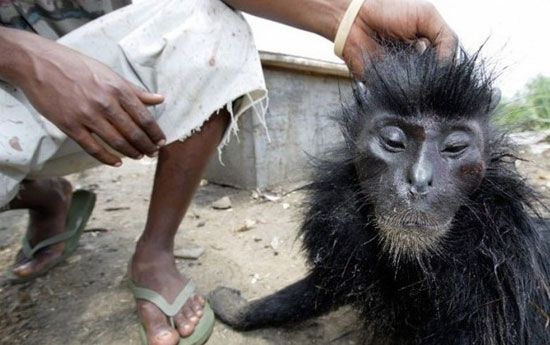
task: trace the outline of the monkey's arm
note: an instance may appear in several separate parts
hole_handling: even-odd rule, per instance
[[[343,304],[342,294],[335,286],[331,289],[324,289],[327,278],[322,279],[323,275],[315,271],[303,279],[273,294],[254,301],[248,302],[242,297],[239,291],[223,287],[219,287],[210,294],[209,299],[211,306],[220,320],[236,329],[243,330],[250,330],[270,326],[278,326],[307,320],[327,312]]]

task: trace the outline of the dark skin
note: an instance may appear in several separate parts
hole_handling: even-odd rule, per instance
[[[402,241],[407,243],[390,243],[396,255],[416,255],[416,250],[427,249],[449,230],[453,219],[461,204],[456,202],[476,189],[483,176],[482,171],[478,171],[478,175],[466,176],[461,172],[469,167],[483,165],[483,135],[478,121],[469,120],[442,122],[434,121],[428,116],[418,116],[414,119],[405,119],[386,114],[379,114],[372,117],[359,139],[360,144],[359,151],[361,156],[356,163],[363,188],[376,205],[374,213],[386,243],[393,241]]]
[[[199,132],[182,143],[176,142],[165,146],[165,137],[146,107],[164,102],[163,96],[147,92],[125,80],[100,62],[61,45],[30,33],[0,27],[0,78],[21,89],[40,113],[56,125],[91,155],[104,164],[119,167],[122,163],[120,157],[109,152],[105,145],[127,157],[137,159],[158,154],[159,160],[147,223],[132,260],[131,274],[138,285],[158,291],[170,301],[189,280],[176,270],[172,253],[174,235],[194,193],[203,171],[227,125],[227,114],[216,116]],[[424,39],[438,48],[443,56],[452,54],[457,41],[455,35],[430,3],[422,1],[388,0],[368,0],[356,20],[344,49],[344,58],[354,73],[360,74],[363,68],[363,54],[365,49],[375,55],[379,48],[372,42],[375,34],[412,42]],[[340,21],[351,0],[301,0],[298,7],[295,0],[225,0],[230,7],[307,30],[333,41]],[[154,305],[138,301],[138,311],[147,330],[150,344],[158,345],[176,344],[179,335],[185,336],[191,333],[201,316],[204,299],[198,295],[182,308],[182,312],[176,318],[178,330],[171,328],[166,317]],[[59,213],[36,211],[32,200],[22,194],[8,206],[15,208],[28,208],[37,212],[31,220],[31,232],[38,234],[31,242],[62,232],[69,200],[59,201]],[[29,262],[20,262],[13,270],[22,277],[35,271],[64,250],[61,244],[52,247]],[[31,182],[24,182],[30,193],[43,193]],[[50,184],[52,191],[62,193],[64,183]],[[178,194],[172,198],[162,197],[176,190]],[[94,135],[102,139],[103,145]]]
[[[120,77],[107,66],[95,60],[54,42],[30,33],[0,27],[0,46],[12,48],[0,54],[0,77],[21,89],[35,108],[81,146],[87,152],[103,163],[115,166],[123,164],[120,157],[108,151],[92,134],[96,135],[113,149],[128,157],[138,159],[146,155],[154,155],[165,142],[165,136],[149,112],[147,106],[163,103],[163,96],[147,92]]]
[[[71,200],[72,190],[70,183],[62,178],[52,179],[32,181],[24,181],[21,185],[21,190],[16,198],[7,206],[11,209],[29,209],[29,229],[31,240],[31,247],[57,233],[50,229],[63,229]],[[47,247],[40,252],[40,260],[27,261],[21,252],[18,254],[14,271],[17,275],[24,276],[32,274],[32,272],[39,271],[51,260],[58,256],[64,250],[64,242]]]
[[[386,185],[390,185],[395,194],[402,197],[402,202],[407,204],[413,201],[420,203],[419,199],[433,199],[426,209],[434,209],[441,196],[433,193],[445,185],[451,190],[465,188],[469,190],[474,189],[477,185],[472,186],[468,184],[462,188],[463,183],[468,182],[462,172],[465,168],[483,163],[483,136],[478,121],[460,121],[445,123],[437,123],[430,120],[429,116],[406,120],[387,114],[381,114],[372,118],[368,127],[362,132],[360,152],[376,162],[377,168],[388,173],[380,177]],[[453,210],[447,210],[451,214],[441,215],[441,222],[447,222],[453,215]],[[359,170],[369,175],[369,170],[365,167]],[[388,205],[383,211],[387,211],[397,205]],[[483,176],[474,176],[478,180]]]

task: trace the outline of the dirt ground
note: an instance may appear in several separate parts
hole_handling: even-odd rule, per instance
[[[94,190],[99,195],[96,209],[75,255],[46,276],[28,284],[15,286],[0,284],[0,344],[66,344],[95,344],[99,345],[139,344],[138,323],[133,300],[125,285],[126,266],[136,240],[143,228],[154,169],[154,160],[137,162],[127,161],[121,169],[99,168],[69,177],[76,187]],[[176,239],[176,249],[200,247],[206,250],[197,260],[178,259],[178,266],[195,280],[202,291],[207,292],[219,285],[235,287],[241,290],[247,298],[259,297],[274,291],[300,278],[306,272],[296,232],[300,219],[300,205],[303,199],[302,192],[292,192],[270,202],[253,192],[207,184],[201,187]],[[263,330],[245,333],[238,333],[217,322],[209,345],[280,345],[329,344],[334,345],[357,344],[358,339],[353,312],[346,308],[293,328]],[[14,257],[25,229],[26,212],[10,211],[0,215],[0,273],[8,269]],[[531,162],[520,162],[519,167],[546,197],[550,197],[550,148],[534,153],[524,150],[520,154]],[[214,210],[211,203],[224,196],[230,196],[232,208],[225,210]],[[246,223],[256,223],[246,231],[240,231]]]

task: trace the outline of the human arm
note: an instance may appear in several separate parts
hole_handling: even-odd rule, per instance
[[[35,109],[73,139],[85,150],[101,162],[116,166],[122,163],[117,156],[107,150],[97,137],[112,148],[126,156],[139,159],[143,154],[153,155],[164,140],[164,135],[145,106],[159,104],[164,100],[162,96],[144,91],[121,77],[104,64],[57,43],[28,32],[0,27],[0,79],[5,81],[21,89]]]
[[[377,41],[378,36],[389,39],[394,39],[409,43],[420,41],[428,42],[436,48],[441,56],[451,56],[458,45],[456,35],[431,3],[423,0],[365,0],[352,27],[344,48],[343,55],[345,61],[355,74],[360,75],[363,68],[365,52],[372,55],[380,54],[382,50]],[[223,0],[231,7],[245,12],[289,25],[321,35],[329,40],[334,41],[340,22],[351,0]]]

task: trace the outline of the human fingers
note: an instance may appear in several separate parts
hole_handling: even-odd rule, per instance
[[[147,133],[140,127],[138,122],[135,118],[135,108],[133,115],[125,109],[129,108],[128,101],[121,100],[121,105],[113,105],[103,114],[105,119],[126,139],[129,144],[143,154],[151,156],[154,155],[158,148],[157,144],[153,142]],[[110,146],[114,147],[111,142],[107,142]]]
[[[444,59],[451,58],[456,54],[458,47],[459,43],[458,38],[454,32],[443,31],[437,38],[434,43],[434,45],[439,56]]]
[[[443,58],[450,58],[454,55],[458,46],[458,37],[446,22],[433,4],[429,3],[423,3],[421,12],[419,10],[418,26],[417,28],[419,36],[427,38],[438,53],[439,56]]]
[[[134,91],[137,96],[144,104],[149,105],[156,105],[162,103],[165,99],[163,95],[149,92],[143,89],[138,86],[131,83],[129,83],[130,86]]]
[[[165,144],[166,139],[164,134],[160,127],[145,105],[155,105],[163,102],[164,98],[162,95],[154,94],[147,92],[136,86],[128,82],[129,92],[125,92],[120,98],[120,103],[124,110],[131,116],[134,121],[146,134],[153,143],[157,146],[161,146]]]
[[[414,49],[419,53],[424,53],[429,46],[430,48],[430,41],[426,38],[419,38],[419,39],[413,42]]]
[[[109,122],[103,119],[99,118],[94,124],[89,127],[90,131],[96,135],[107,145],[121,154],[128,157],[135,159],[140,159],[144,156],[140,151],[131,145],[120,132],[113,127]]]
[[[378,42],[377,42],[368,35],[355,36],[353,32],[352,32],[344,49],[344,58],[354,77],[358,79],[362,79],[365,67],[374,59],[376,59],[383,54],[383,49]]]
[[[71,136],[86,152],[95,158],[99,161],[105,164],[118,167],[118,166],[122,165],[121,159],[114,154],[109,152],[104,146],[98,143],[96,139],[92,136],[90,132],[84,129],[82,129],[75,134]]]

